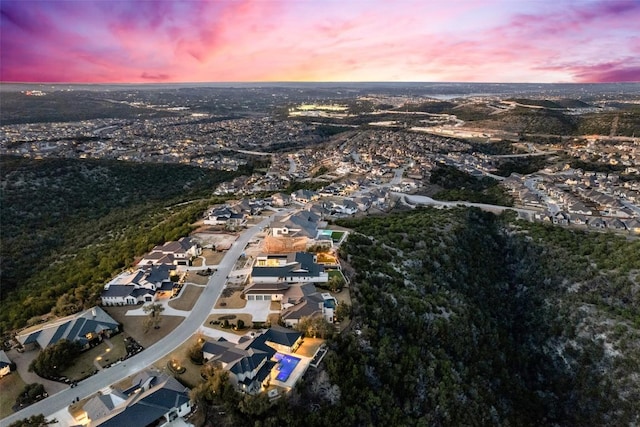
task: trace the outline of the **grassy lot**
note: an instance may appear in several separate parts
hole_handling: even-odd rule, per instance
[[[204,249],[201,256],[205,258],[207,266],[211,266],[219,264],[224,256],[224,253],[220,252],[217,252],[210,249]]]
[[[104,307],[104,310],[117,321],[123,325],[123,329],[125,334],[131,337],[141,345],[146,348],[172,332],[184,319],[183,317],[162,315],[159,329],[151,329],[145,332],[144,327],[144,320],[146,316],[125,316],[126,312],[139,306],[130,306],[128,307]]]
[[[185,287],[182,291],[180,297],[169,301],[168,305],[173,308],[179,310],[190,310],[192,309],[204,288],[195,286],[185,285]]]
[[[105,342],[85,352],[81,353],[72,366],[63,371],[62,375],[72,380],[79,380],[86,377],[97,369],[93,361],[98,357],[102,358],[97,362],[103,367],[112,363],[122,357],[126,356],[123,334],[119,334],[109,339],[113,345],[113,348],[109,350],[109,348]]]
[[[194,272],[188,272],[185,276],[185,284],[192,283],[198,285],[207,285],[209,278],[209,276],[201,276],[197,274]]]
[[[199,267],[203,265],[203,259],[199,257],[192,260],[192,266],[197,267]]]
[[[208,317],[203,326],[210,328],[233,333],[240,336],[246,335],[252,325],[252,316],[249,314],[230,314],[232,315],[224,314],[213,314]],[[238,320],[242,320],[245,324],[245,328],[239,331],[235,331],[232,327],[226,328],[222,328],[220,324],[211,324],[208,322],[215,321],[223,321],[226,316],[228,320],[230,325],[235,325]],[[234,316],[232,319],[227,317]]]
[[[3,418],[13,413],[12,407],[15,403],[17,397],[26,385],[17,372],[13,372],[8,375],[0,379],[0,418]]]
[[[242,293],[240,290],[232,290],[231,288],[227,288],[223,290],[221,297],[216,301],[214,308],[237,309],[246,307],[246,300],[241,297]]]

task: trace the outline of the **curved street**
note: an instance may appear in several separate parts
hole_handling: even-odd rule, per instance
[[[393,195],[398,196],[407,204],[416,205],[423,205],[441,207],[452,207],[461,206],[476,207],[492,213],[499,214],[507,210],[516,211],[522,219],[523,218],[532,221],[535,214],[539,212],[535,210],[486,204],[461,201],[442,201],[433,199],[427,196],[411,195],[400,193],[392,193]]]
[[[170,334],[138,354],[120,363],[102,371],[78,383],[77,387],[66,389],[0,420],[0,426],[7,426],[15,421],[35,415],[43,414],[47,417],[69,406],[77,397],[83,399],[151,365],[180,346],[194,334],[206,320],[221,292],[229,275],[238,259],[242,254],[248,242],[266,226],[270,223],[275,213],[243,232],[225,255],[216,272],[210,278],[208,283],[187,318]]]

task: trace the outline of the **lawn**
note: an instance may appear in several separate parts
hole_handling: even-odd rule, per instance
[[[233,289],[228,287],[223,290],[222,294],[218,300],[216,301],[215,308],[234,309],[238,309],[246,307],[246,300],[242,298],[242,291]]]
[[[13,372],[8,375],[0,379],[0,419],[13,414],[12,407],[15,403],[17,397],[26,385],[17,372]]]
[[[126,353],[123,334],[119,334],[109,339],[113,346],[111,350],[104,342],[93,348],[80,354],[72,366],[63,371],[62,375],[72,380],[79,380],[88,376],[97,369],[94,364],[94,360],[99,357],[98,363],[103,367],[112,363],[125,356]]]
[[[197,274],[194,272],[188,272],[185,276],[185,284],[194,283],[192,284],[199,285],[207,285],[209,280],[209,276],[201,276]]]
[[[204,288],[191,285],[185,285],[185,288],[182,290],[179,298],[172,299],[168,304],[171,307],[177,310],[183,310],[187,311],[192,309]]]
[[[146,348],[163,338],[175,329],[184,319],[184,317],[174,316],[162,315],[159,329],[152,329],[145,331],[144,324],[145,316],[126,316],[126,312],[133,309],[138,308],[138,306],[128,306],[123,307],[104,307],[105,311],[117,321],[123,325],[123,330],[125,334],[131,337],[141,345]]]
[[[335,242],[339,242],[342,237],[344,236],[345,232],[341,231],[333,231],[331,235],[332,240]]]
[[[224,256],[224,253],[214,251],[210,249],[204,249],[202,252],[202,257],[204,257],[207,266],[214,266],[219,264],[222,260]]]
[[[233,333],[240,336],[246,335],[249,331],[252,326],[252,316],[249,314],[244,313],[240,314],[213,314],[208,317],[203,326],[213,329],[217,329],[223,331]],[[231,325],[235,325],[238,320],[242,320],[245,324],[245,328],[236,332]],[[211,324],[210,321],[218,321],[223,322],[225,318],[229,321],[230,327],[228,328],[222,328],[221,325],[223,323],[217,324]]]

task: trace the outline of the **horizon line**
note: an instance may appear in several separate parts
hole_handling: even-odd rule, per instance
[[[231,84],[247,85],[254,84],[346,84],[479,84],[502,85],[523,85],[527,84],[544,85],[584,85],[639,84],[640,80],[636,81],[602,82],[535,82],[531,81],[513,82],[471,81],[416,81],[408,80],[404,81],[392,80],[386,81],[382,80],[332,81],[318,81],[274,80],[272,81],[193,81],[171,82],[75,82],[71,81],[67,82],[63,81],[47,82],[11,81],[0,81],[0,85],[8,84],[39,85],[101,85],[105,86],[114,85],[193,85],[214,84],[218,85]]]

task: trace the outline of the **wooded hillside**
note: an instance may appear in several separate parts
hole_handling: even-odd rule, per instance
[[[58,314],[72,313],[93,302],[102,285],[116,272],[133,261],[134,256],[143,254],[156,244],[184,236],[190,231],[190,223],[199,217],[206,207],[207,201],[178,205],[182,202],[202,198],[209,199],[215,185],[237,174],[180,165],[130,163],[104,160],[49,159],[39,160],[2,156],[0,166],[2,179],[0,206],[2,225],[1,273],[0,322],[2,329],[23,326],[31,317],[44,314],[57,305]]]

